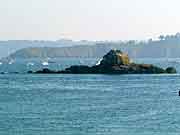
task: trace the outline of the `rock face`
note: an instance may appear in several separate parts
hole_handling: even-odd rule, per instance
[[[107,66],[120,65],[128,65],[130,64],[130,60],[127,54],[124,53],[119,50],[115,51],[117,50],[112,50],[106,54],[103,58],[103,59],[100,64],[101,65]]]
[[[71,74],[153,74],[172,73],[176,73],[176,69],[172,67],[165,69],[149,64],[139,64],[131,63],[129,58],[127,54],[124,53],[119,50],[112,50],[106,54],[103,58],[99,65],[97,65],[90,67],[85,65],[77,66],[72,66],[62,71],[53,71],[48,69],[44,69],[39,71],[33,72],[36,73],[52,73]]]
[[[167,73],[173,73],[171,74],[176,73],[177,73],[176,69],[173,67],[168,67],[166,70]]]

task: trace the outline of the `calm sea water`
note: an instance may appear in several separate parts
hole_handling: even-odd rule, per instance
[[[180,74],[170,75],[165,74],[161,75],[42,75],[20,74],[5,74],[0,76],[0,135],[80,135],[179,135],[180,131],[180,97],[177,95],[180,88]],[[165,67],[168,65],[178,67],[178,62],[153,61],[146,60],[146,62],[159,64]]]

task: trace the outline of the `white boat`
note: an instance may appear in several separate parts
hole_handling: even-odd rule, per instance
[[[98,59],[98,61],[95,65],[97,66],[98,64],[99,66],[102,60],[101,58],[99,61]]]
[[[10,53],[11,55],[9,48],[8,50],[8,56],[9,58],[7,62],[10,66],[12,64],[16,61],[14,59],[10,57]]]
[[[46,54],[44,59],[43,59],[41,64],[44,66],[48,66],[49,64],[50,57],[49,59],[49,56],[48,58]]]
[[[15,62],[12,58],[8,63],[10,65],[14,63]]]
[[[48,66],[49,65],[48,61],[43,61],[42,64],[44,66]]]
[[[1,65],[4,63],[0,62],[0,66]]]

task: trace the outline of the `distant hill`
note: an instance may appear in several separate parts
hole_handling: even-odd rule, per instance
[[[127,53],[130,57],[135,58],[161,58],[165,57],[172,58],[176,58],[180,57],[180,44],[165,44],[165,42],[162,46],[162,43],[158,41],[159,42],[148,43],[144,44],[146,43],[136,45],[134,44],[130,45],[116,44],[101,44],[82,46],[84,45],[79,46],[67,47],[33,47],[21,49],[10,55],[9,57],[15,59],[22,58],[26,59],[31,58],[45,58],[49,57],[50,58],[69,57],[74,57],[93,58],[100,58],[110,50],[113,49],[120,49]]]
[[[113,46],[95,45],[89,46],[91,45],[83,46],[82,44],[81,46],[65,47],[33,47],[21,49],[17,51],[16,52],[11,54],[9,57],[15,59],[24,58],[22,59],[35,58],[47,58],[47,57],[51,58],[68,57],[85,57],[87,58],[100,57],[104,55],[104,53],[107,53],[112,47]]]
[[[127,53],[130,57],[135,58],[160,58],[164,57],[173,58],[180,58],[180,34],[178,33],[175,35],[160,36],[159,40],[155,40],[155,41],[151,40],[144,42],[138,42],[133,40],[125,42],[90,42],[74,42],[72,41],[68,42],[69,44],[66,43],[66,47],[57,43],[56,45],[54,42],[43,42],[36,47],[34,42],[28,45],[32,47],[30,47],[21,49],[16,51],[8,56],[8,58],[19,59],[17,58],[22,58],[26,59],[31,58],[45,58],[49,57],[49,58],[70,57],[85,57],[92,58],[101,57],[109,51],[109,50],[114,49],[119,49]]]
[[[60,39],[62,40],[53,41],[37,40],[12,40],[4,41],[0,41],[0,58],[5,57],[9,56],[8,55],[13,53],[17,51],[18,50],[25,48],[32,47],[62,47],[66,46],[66,47],[70,46],[83,45],[92,45],[96,43],[89,41],[82,40],[84,41],[74,41],[66,39]]]

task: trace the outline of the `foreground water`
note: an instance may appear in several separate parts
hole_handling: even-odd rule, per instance
[[[98,75],[26,75],[20,74],[22,75],[0,75],[0,134],[5,135],[120,135],[164,135],[168,134],[173,135],[179,134],[180,130],[180,98],[178,95],[178,90],[180,87],[180,75]]]
[[[162,135],[179,135],[180,131],[180,98],[177,93],[180,89],[180,74],[170,75],[165,74],[159,75],[43,75],[21,74],[0,74],[0,135],[82,135]],[[36,63],[35,67],[27,67],[27,63],[23,61],[17,63],[0,65],[0,71],[8,71],[6,72],[17,71],[22,73],[30,68],[35,69],[42,68]],[[174,60],[170,61],[145,59],[147,60],[136,60],[140,63],[152,63],[162,67],[173,66],[177,68],[178,72],[180,71],[180,65],[179,60]],[[48,65],[49,68],[59,68],[52,64],[59,64],[63,67],[78,63],[73,60],[66,63],[63,61]],[[91,61],[89,60],[84,63],[90,65],[96,62],[96,60]]]

